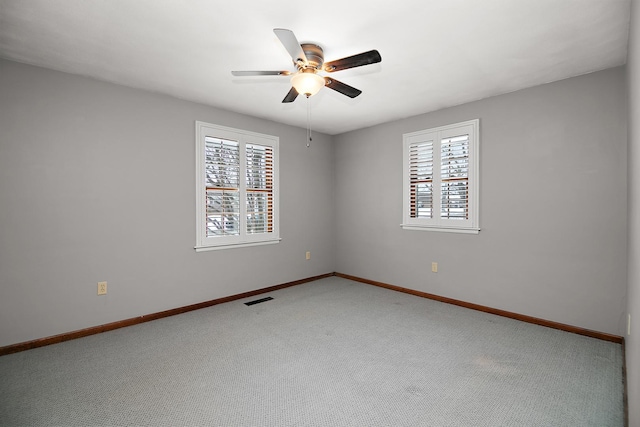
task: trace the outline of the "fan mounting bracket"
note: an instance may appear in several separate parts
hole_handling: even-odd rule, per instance
[[[299,70],[311,68],[317,70],[321,70],[324,62],[324,53],[322,48],[319,45],[307,43],[305,44],[300,44],[307,59],[307,65],[300,59],[294,63]]]

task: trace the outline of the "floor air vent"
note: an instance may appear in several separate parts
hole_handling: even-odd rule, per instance
[[[244,303],[245,305],[249,306],[260,303],[268,301],[274,299],[271,297],[266,297],[261,299],[260,299]]]

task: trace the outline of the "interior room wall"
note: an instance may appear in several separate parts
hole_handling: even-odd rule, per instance
[[[624,68],[611,69],[337,136],[315,134],[311,148],[305,147],[305,130],[143,91],[0,59],[0,308],[0,347],[335,271],[622,336],[626,330],[626,311],[638,313],[640,268],[634,263],[640,242],[638,218],[638,140],[633,124],[638,115],[638,35],[632,31],[628,77],[631,88],[630,107],[629,207],[627,212],[627,179],[626,86]],[[279,136],[281,153],[281,244],[195,254],[194,123],[195,119]],[[479,117],[481,130],[480,235],[468,235],[401,230],[402,134]],[[640,425],[639,407],[631,403],[638,394],[639,340],[627,336],[627,362],[631,425]],[[628,306],[625,299],[627,288],[627,213],[630,219]],[[97,297],[96,282],[107,280],[109,295]],[[439,262],[439,273],[430,273],[430,262]],[[637,314],[631,327],[640,330]],[[311,260],[305,261],[304,252],[311,251]]]
[[[340,135],[335,138],[336,248],[336,271],[342,273],[602,332],[621,335],[625,324],[627,265],[627,177],[626,88],[624,68],[618,67]],[[402,134],[478,118],[480,123],[480,233],[476,235],[402,230]],[[431,262],[438,262],[438,273],[431,273]]]
[[[637,1],[633,1],[631,8],[631,17],[627,69],[627,76],[629,91],[629,155],[628,159],[629,209],[628,215],[629,221],[628,278],[628,304],[627,311],[631,316],[631,335],[626,335],[626,358],[629,413],[629,426],[634,427],[640,427],[640,262],[640,174],[638,170],[640,166],[640,6]]]
[[[305,130],[160,95],[0,59],[0,346],[46,337],[332,272],[334,266],[332,234],[327,232],[333,225],[333,148],[331,136],[315,133],[311,148],[306,148]],[[198,120],[280,137],[280,209],[281,243],[273,245],[195,253],[195,124]],[[108,281],[108,295],[97,297],[97,281]],[[311,260],[305,260],[305,251],[311,251]]]

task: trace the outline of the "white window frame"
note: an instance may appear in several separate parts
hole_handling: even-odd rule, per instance
[[[261,134],[199,121],[196,121],[196,236],[196,252],[279,243],[280,239],[279,232],[279,137]],[[207,236],[206,227],[205,139],[205,137],[213,137],[238,142],[240,155],[240,235]],[[272,147],[273,153],[273,211],[272,231],[268,232],[251,234],[247,233],[246,226],[247,217],[246,208],[246,165],[245,152],[247,144],[255,144]]]
[[[478,234],[480,230],[479,221],[479,119],[472,120],[415,132],[403,134],[403,222],[400,226],[404,229],[413,230]],[[442,181],[440,177],[440,148],[443,139],[465,134],[469,135],[468,208],[468,219],[453,219],[440,217],[440,187]],[[411,211],[410,147],[416,143],[433,141],[433,210],[434,214],[432,218],[411,218]]]

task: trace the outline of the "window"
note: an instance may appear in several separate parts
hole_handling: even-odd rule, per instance
[[[479,233],[478,212],[479,119],[403,135],[403,228],[410,229],[472,233]]]
[[[197,240],[195,249],[199,251],[262,244],[277,243],[279,239],[278,222],[278,138],[196,121],[196,202]]]

